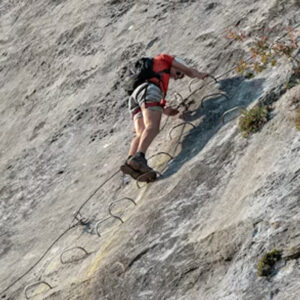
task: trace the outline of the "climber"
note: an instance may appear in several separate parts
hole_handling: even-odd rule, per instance
[[[143,58],[141,63],[142,65],[139,70],[139,80],[137,84],[133,85],[134,88],[127,90],[130,95],[129,100],[129,108],[134,124],[134,130],[136,135],[132,141],[130,146],[128,158],[121,167],[121,171],[140,181],[150,182],[156,180],[156,172],[148,166],[145,156],[147,150],[153,140],[159,132],[160,124],[162,113],[169,116],[174,116],[178,114],[178,110],[166,105],[165,97],[168,89],[169,79],[171,78],[175,80],[182,79],[185,75],[191,78],[205,79],[209,74],[200,72],[193,68],[189,67],[179,58],[165,54],[160,54],[152,59],[148,58]],[[144,75],[140,76],[143,71]]]

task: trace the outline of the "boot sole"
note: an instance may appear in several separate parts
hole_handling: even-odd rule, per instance
[[[130,165],[125,164],[121,166],[120,169],[123,173],[129,175],[134,179],[136,180],[138,177],[142,175],[142,173],[136,171],[129,166]]]
[[[123,173],[129,175],[134,179],[141,182],[152,182],[156,180],[157,176],[156,172],[152,170],[148,172],[144,173],[139,172],[131,168],[129,165],[125,164],[121,166],[120,169]]]
[[[130,164],[127,164],[129,167],[137,172],[140,172],[140,174],[143,174],[153,171],[152,169],[148,167],[146,168],[139,163],[135,162],[133,159],[128,163]]]
[[[148,172],[147,172],[140,175],[137,179],[137,181],[144,182],[148,182],[146,183],[152,182],[156,180],[157,176],[156,172],[153,170]]]

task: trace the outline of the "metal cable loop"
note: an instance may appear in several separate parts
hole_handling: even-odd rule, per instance
[[[50,288],[48,289],[53,289],[53,287],[45,281],[39,281],[37,282],[36,282],[32,284],[26,286],[24,290],[25,295],[26,299],[30,299],[32,297],[29,297],[27,293],[29,289],[39,285],[43,285],[42,284],[47,286]]]
[[[124,264],[119,261],[118,261],[114,263],[113,266],[114,267],[119,266],[121,269],[121,273],[124,273],[126,269],[124,265]]]
[[[163,131],[167,124],[170,118],[169,114],[166,119],[164,124],[161,126],[160,131],[160,132]],[[175,93],[175,101],[177,102],[179,101],[177,101],[178,97],[183,100],[183,96],[180,93],[176,92]],[[182,103],[178,103],[176,107],[177,109],[182,105],[184,106],[187,111],[188,109],[188,105],[187,105],[184,103],[180,104]]]
[[[179,92],[175,92],[175,100],[176,102],[179,97],[182,102],[184,98],[183,97]]]
[[[181,105],[182,106],[184,107],[184,111],[188,111],[189,107],[189,105],[183,101],[184,102],[179,103],[178,107],[177,107],[178,109]]]
[[[7,287],[3,290],[2,290],[0,294],[2,294],[4,293],[10,288],[23,278],[38,265],[50,250],[62,237],[72,229],[79,225],[78,224],[74,224],[73,226],[68,228],[55,239],[47,249],[35,263],[25,272],[15,280]]]
[[[180,104],[176,107],[178,109],[181,105],[185,105],[183,103],[194,94],[205,86],[211,85],[212,83],[205,84],[201,86],[193,91],[192,92],[191,85],[196,81],[196,77],[195,79],[191,80],[189,84],[189,88],[190,94],[183,99],[182,103],[178,103]],[[231,68],[225,72],[215,77],[214,76],[209,74],[209,78],[210,76],[214,81],[214,83],[217,83],[219,79],[233,71],[236,67],[236,64],[235,66]],[[275,42],[280,40],[285,37],[289,33],[284,33],[284,34],[271,44],[271,46],[275,44]],[[246,62],[250,61],[252,58],[252,56],[249,57],[245,59],[245,63]],[[298,28],[300,25],[300,23],[296,24],[295,25],[293,28],[294,29]]]
[[[148,174],[147,173],[141,174],[136,180],[136,184],[138,188],[139,189],[145,186],[149,183],[153,182],[159,178],[160,177],[162,177],[162,174],[159,172],[155,170],[156,175],[156,179],[152,181],[146,181],[146,185],[145,183],[142,187],[140,184],[142,181],[137,180],[140,178],[140,177],[146,175],[144,174]],[[149,172],[148,173],[149,173],[153,172],[151,171]]]
[[[155,154],[154,154],[147,159],[149,160],[156,156],[161,155],[165,155],[169,157],[170,159],[174,159],[174,157],[170,154],[166,152],[159,152]]]
[[[187,100],[198,91],[205,87],[205,85],[202,85],[202,86],[198,88],[192,92],[187,96],[183,99],[183,101],[176,106],[176,110],[177,109],[181,106],[183,106],[187,107],[187,104],[185,104],[186,99]]]
[[[127,197],[123,197],[125,198],[122,198],[118,200],[114,201],[109,205],[108,211],[110,215],[110,216],[118,220],[122,223],[124,223],[123,219],[121,217],[114,214],[112,212],[113,205],[114,205],[118,202],[120,202],[126,200],[130,201],[132,203],[136,206],[137,205],[135,201],[131,198]]]
[[[185,121],[185,122],[178,124],[171,128],[171,130],[169,132],[169,139],[172,140],[172,138],[171,134],[173,130],[181,126],[189,125],[193,127],[195,129],[196,127],[193,123]]]
[[[173,158],[175,157],[170,154],[166,152],[159,152],[155,154],[154,154],[148,158],[148,161],[153,158],[159,155],[165,155],[169,157],[169,159],[167,163],[168,164],[171,160],[175,159]],[[142,176],[146,174],[141,174],[136,180],[136,184],[139,189],[143,187],[144,186],[146,185],[141,186],[141,181],[137,180]],[[162,174],[160,173],[161,172],[155,171],[157,175],[157,178],[162,177]],[[152,182],[150,181],[146,183]],[[152,172],[151,170],[149,173]]]
[[[204,105],[205,104],[203,104],[205,100],[215,96],[222,96],[226,98],[227,100],[231,100],[230,99],[227,94],[222,92],[217,92],[219,93],[215,93],[204,96],[200,101],[200,105],[203,109]]]
[[[78,247],[74,247],[66,250],[61,253],[60,257],[60,261],[63,265],[64,264],[75,262],[81,260],[89,255],[90,253],[87,252],[83,247],[77,246]],[[72,261],[65,261],[63,260],[63,256],[64,254],[73,250],[75,249],[79,249],[81,250],[86,254],[83,257],[71,260]]]
[[[192,84],[199,81],[199,78],[194,78],[189,82],[188,87],[190,92],[192,92]],[[218,82],[217,78],[210,74],[208,74],[207,77],[209,77],[213,79],[216,84]]]
[[[89,220],[88,218],[84,218],[79,211],[77,212],[76,212],[73,214],[74,218],[75,219],[72,219],[77,221],[76,225],[86,226],[89,225]],[[69,225],[72,226],[72,225],[73,224]]]
[[[168,115],[165,122],[163,126],[161,127],[160,132],[163,131],[167,124],[169,120],[170,116]]]
[[[183,98],[181,102],[177,105],[176,109],[177,109],[181,106],[184,106],[187,111],[188,109],[188,105],[184,102],[187,100],[198,91],[205,87],[206,86],[210,85],[210,83],[206,84],[205,83],[199,87],[192,91],[191,86],[197,79],[197,81],[199,80],[198,78],[194,78],[194,79],[190,81],[189,86],[189,88],[190,94],[188,95],[184,98],[182,97]],[[209,76],[209,77],[213,78],[216,83],[217,81],[217,80],[214,76],[210,75]]]
[[[101,224],[110,219],[111,219],[111,216],[110,216],[106,218],[97,222],[95,226],[95,230],[99,238],[100,236],[101,238],[101,235],[99,231],[99,228],[100,224]]]
[[[191,87],[193,83],[197,81],[198,83],[199,79],[197,78],[195,78],[191,80],[190,81],[188,85],[189,91],[192,92],[192,88]]]
[[[174,156],[175,156],[179,145],[181,144],[181,139],[184,133],[184,132],[186,125],[184,122],[183,125],[181,128],[181,129],[178,139],[176,143],[176,145],[174,149]]]
[[[176,92],[175,93],[176,97],[176,101],[179,97],[181,101],[177,102],[179,101],[176,102],[178,103],[176,107],[177,110],[180,106],[184,106],[185,110],[188,110],[189,107],[188,104],[185,103],[185,99],[186,100],[180,93]]]
[[[81,210],[94,195],[108,182],[120,172],[122,172],[119,169],[115,172],[107,179],[97,187],[94,191],[82,204],[75,214],[76,217],[78,213],[80,213]],[[75,220],[75,217],[74,217],[71,223]]]
[[[231,109],[223,113],[222,118],[221,116],[222,122],[224,125],[224,120],[226,115],[231,113],[231,112],[239,110],[237,111],[241,112],[244,108],[245,110],[245,108],[241,106],[238,106],[234,107]]]

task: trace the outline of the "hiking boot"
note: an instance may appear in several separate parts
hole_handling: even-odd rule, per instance
[[[141,182],[154,182],[157,177],[157,175],[155,171],[149,167],[147,166],[149,168],[148,171],[143,173],[134,169],[130,166],[130,162],[133,158],[131,157],[127,159],[123,165],[121,165],[120,169],[123,173],[124,174],[130,175],[132,178]],[[142,157],[146,164],[147,165],[146,159],[143,157]],[[150,168],[150,172],[149,170]]]
[[[133,168],[129,166],[128,161],[132,158],[128,158],[130,159],[127,159],[123,165],[121,165],[120,169],[123,173],[124,174],[130,175],[133,179],[137,179],[142,173],[133,169]]]
[[[152,171],[154,170],[147,165],[147,161],[145,157],[141,155],[136,154],[136,155],[127,161],[127,164],[133,169],[138,172],[142,173],[147,173]]]

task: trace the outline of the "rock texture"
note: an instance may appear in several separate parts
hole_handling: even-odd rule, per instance
[[[299,1],[191,1],[153,1],[3,0],[0,5],[0,139],[0,198],[0,263],[1,299],[24,299],[26,295],[35,299],[212,299],[232,300],[285,299],[300,299],[299,267],[300,227],[300,136],[293,121],[295,110],[300,101],[300,85],[286,91],[286,84],[292,75],[291,64],[283,57],[274,69],[269,68],[250,80],[236,74],[234,68],[239,59],[248,57],[247,42],[257,35],[268,34],[271,39],[284,38],[284,26],[298,27],[297,39],[300,25]],[[127,153],[132,134],[125,94],[120,87],[120,73],[129,61],[143,55],[152,56],[163,52],[180,56],[188,63],[217,77],[218,83],[210,79],[192,84],[193,95],[189,96],[188,80],[170,83],[169,102],[176,104],[175,91],[188,98],[188,111],[183,115],[188,124],[172,128],[184,122],[176,118],[163,120],[161,132],[149,150],[150,164],[163,174],[159,180],[151,184],[139,186],[128,178],[123,178],[118,170]],[[234,112],[222,118],[225,112],[237,106],[250,107],[259,101],[272,105],[271,118],[261,131],[245,139],[239,132]],[[278,248],[283,254],[270,277],[258,277],[256,266],[263,253]],[[225,38],[228,28],[244,31],[248,39],[240,44]],[[44,284],[30,285],[40,281],[46,281],[51,288]]]

